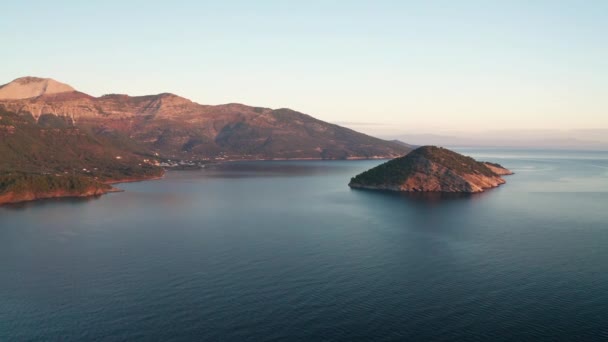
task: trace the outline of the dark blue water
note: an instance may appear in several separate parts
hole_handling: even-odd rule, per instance
[[[239,341],[396,341],[407,340],[436,341],[607,340],[608,332],[608,153],[594,152],[468,150],[471,155],[505,165],[516,172],[503,187],[476,196],[412,196],[348,189],[349,178],[381,161],[291,162],[263,162],[236,164],[199,171],[170,172],[164,180],[120,185],[127,191],[91,200],[63,200],[0,208],[0,341],[167,341],[176,340]]]

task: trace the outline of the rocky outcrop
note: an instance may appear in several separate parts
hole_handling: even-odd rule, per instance
[[[501,176],[513,173],[497,164],[478,162],[471,158],[446,149],[432,146],[423,146],[402,157],[394,159],[360,174],[350,180],[349,187],[356,188],[373,189],[410,192],[451,192],[472,193],[481,192],[487,189],[496,187],[506,182]]]

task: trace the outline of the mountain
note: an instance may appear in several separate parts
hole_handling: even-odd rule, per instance
[[[179,96],[167,93],[145,96],[133,96],[114,94],[94,97],[51,79],[24,76],[0,87],[0,204],[41,198],[95,195],[117,190],[106,184],[125,181],[155,178],[163,175],[162,162],[179,161],[188,165],[209,161],[253,159],[340,159],[397,157],[411,151],[408,145],[382,140],[287,109],[274,109],[234,104],[212,106],[198,104]]]
[[[68,86],[53,86],[51,90],[39,91],[39,82],[30,81],[31,86],[25,87],[23,80],[44,80],[29,77],[16,80],[1,87],[12,91],[6,94],[17,94],[10,89],[24,89],[18,97],[0,96],[0,106],[9,111],[32,116],[36,120],[46,114],[67,118],[76,126],[101,134],[116,134],[129,138],[149,151],[170,159],[195,160],[214,159],[218,160],[235,159],[331,159],[392,158],[405,154],[412,149],[400,143],[378,139],[337,125],[328,123],[290,109],[274,109],[236,104],[214,105],[202,105],[176,95],[167,93],[145,96],[132,96],[116,94],[95,97],[79,92]],[[48,79],[47,84],[59,83]],[[34,95],[27,98],[21,98],[27,95]]]
[[[394,159],[362,173],[351,179],[349,186],[353,188],[357,188],[414,192],[463,192],[468,193],[481,192],[486,189],[496,187],[506,182],[501,176],[513,173],[498,164],[480,162],[447,149],[433,146],[424,146],[416,149],[405,156]]]

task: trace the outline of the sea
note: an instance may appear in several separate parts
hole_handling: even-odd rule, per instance
[[[351,189],[346,185],[353,176],[385,161],[379,160],[337,161],[275,161],[227,163],[189,171],[169,171],[163,180],[118,184],[125,192],[109,194],[98,198],[50,200],[0,207],[0,341],[608,341],[608,152],[507,149],[456,149],[479,160],[497,162],[515,172],[504,185],[478,195],[410,194]]]

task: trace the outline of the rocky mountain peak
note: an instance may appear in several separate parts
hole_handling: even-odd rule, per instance
[[[20,99],[24,99],[36,97],[43,95],[55,94],[62,93],[73,92],[76,90],[68,85],[56,81],[50,78],[43,78],[27,76],[15,79],[9,83],[0,86],[0,99],[13,100]]]

